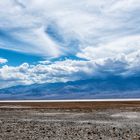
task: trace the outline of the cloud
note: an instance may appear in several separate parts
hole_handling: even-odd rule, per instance
[[[0,68],[0,77],[1,81],[5,81],[7,86],[12,86],[12,84],[16,85],[21,84],[22,85],[37,83],[42,83],[46,82],[50,83],[57,82],[63,82],[81,79],[82,74],[83,75],[87,75],[85,74],[88,73],[88,64],[85,64],[88,62],[80,61],[64,60],[66,61],[59,61],[52,64],[45,64],[29,65],[28,63],[24,63],[21,65],[16,67],[5,65]],[[82,70],[81,68],[82,66]]]
[[[133,53],[138,52],[136,51],[140,50],[140,35],[130,35],[132,36],[127,36],[118,38],[117,40],[112,40],[114,41],[105,44],[101,44],[97,47],[88,46],[85,48],[80,51],[82,52],[78,52],[77,55],[79,57],[91,60],[92,59],[96,60],[96,59],[112,57],[116,56],[117,57],[122,54],[127,55],[131,55]]]
[[[52,63],[51,63],[47,61],[42,61],[35,65],[27,64],[29,63],[24,63],[16,67],[12,66],[5,65],[0,68],[0,80],[2,81],[0,85],[0,88],[7,87],[15,85],[27,85],[37,83],[48,83],[63,82],[79,80],[97,78],[102,78],[110,76],[118,76],[127,77],[136,75],[140,73],[139,67],[140,63],[140,52],[138,52],[127,56],[123,55],[121,55],[118,57],[113,57],[102,59],[84,61],[86,60],[72,60],[68,59],[61,61],[56,61]]]
[[[115,40],[119,40],[121,37],[123,38],[139,34],[140,29],[139,24],[140,19],[138,15],[140,11],[140,0],[129,0],[117,1],[113,0],[101,1],[83,0],[79,1],[63,0],[54,0],[50,1],[42,0],[29,0],[31,1],[23,0],[1,0],[0,5],[0,20],[1,18],[0,26],[8,36],[9,40],[12,39],[9,43],[3,39],[1,40],[0,47],[8,49],[25,53],[30,53],[44,57],[59,57],[63,55],[67,55],[71,54],[76,55],[90,47],[94,49],[96,54],[96,48],[100,47],[100,52],[102,52],[101,46],[104,46],[105,44],[109,44]],[[116,47],[114,51],[118,48]]]
[[[0,64],[4,64],[8,62],[8,60],[3,58],[0,58]]]

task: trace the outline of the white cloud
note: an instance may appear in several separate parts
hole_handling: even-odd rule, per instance
[[[0,64],[3,64],[8,62],[8,60],[3,58],[0,58]]]
[[[103,59],[99,59],[95,61],[93,60],[86,61],[78,60],[71,60],[67,59],[62,61],[57,61],[53,63],[47,63],[46,65],[46,61],[39,63],[36,65],[29,65],[28,63],[24,63],[19,66],[16,67],[5,65],[0,68],[0,77],[1,81],[0,88],[16,85],[27,85],[37,83],[45,83],[64,82],[78,80],[96,77],[101,77],[113,75],[128,76],[136,74],[140,72],[139,68],[140,62],[140,52],[139,52],[124,56],[126,55],[121,55],[117,57],[112,57]]]
[[[32,53],[37,55],[46,56],[57,57],[68,53],[76,53],[74,49],[83,51],[89,48],[86,46],[92,46],[92,48],[97,48],[102,45],[109,44],[115,40],[117,40],[121,37],[126,37],[130,35],[134,35],[140,31],[139,26],[139,18],[138,14],[140,11],[140,0],[125,0],[121,1],[111,0],[102,1],[102,0],[97,1],[93,0],[83,0],[79,1],[67,0],[53,0],[49,1],[43,0],[38,1],[38,0],[1,0],[0,3],[0,17],[1,21],[0,23],[0,27],[9,31],[11,35],[25,43],[25,44],[12,45],[12,47],[9,45],[0,45],[0,47],[27,53]],[[48,34],[45,31],[50,24],[56,26],[57,30],[64,40],[63,42],[58,42]],[[80,43],[77,45],[72,44],[72,40],[76,40]],[[99,50],[102,51],[102,48]],[[114,48],[115,50],[118,48]]]
[[[132,53],[137,52],[139,49],[140,51],[140,35],[134,35],[130,36],[122,37],[116,40],[114,40],[111,42],[105,44],[101,44],[97,47],[94,48],[93,46],[88,46],[82,50],[80,51],[82,52],[77,53],[77,56],[83,58],[87,59],[91,60],[89,59],[95,59],[93,60],[104,58],[113,57],[117,56],[116,57],[122,54],[129,55]]]

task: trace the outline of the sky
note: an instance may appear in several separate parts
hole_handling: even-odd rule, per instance
[[[96,77],[98,78],[114,76],[129,77],[140,76],[140,25],[140,0],[82,0],[78,1],[72,0],[49,0],[51,1],[43,0],[0,0],[0,88],[4,88],[19,85],[25,85],[47,83],[63,82],[80,80],[93,78]]]

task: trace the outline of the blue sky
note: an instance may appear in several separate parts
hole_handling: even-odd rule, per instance
[[[49,1],[45,0],[1,0],[0,3],[0,88],[3,88],[18,85],[28,85],[36,83],[49,83],[73,81],[99,77],[117,76],[128,77],[139,76],[140,70],[139,71],[140,61],[140,15],[139,17],[140,9],[140,0],[82,0],[78,1],[70,0],[53,0]]]

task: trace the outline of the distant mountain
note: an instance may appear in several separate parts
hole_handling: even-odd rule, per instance
[[[2,89],[0,89],[0,99],[84,99],[111,98],[140,98],[140,77],[129,77],[125,78],[114,76],[116,77],[100,78],[102,79],[92,78],[92,79],[76,81],[63,83],[52,83],[36,84],[25,86],[18,86]]]

